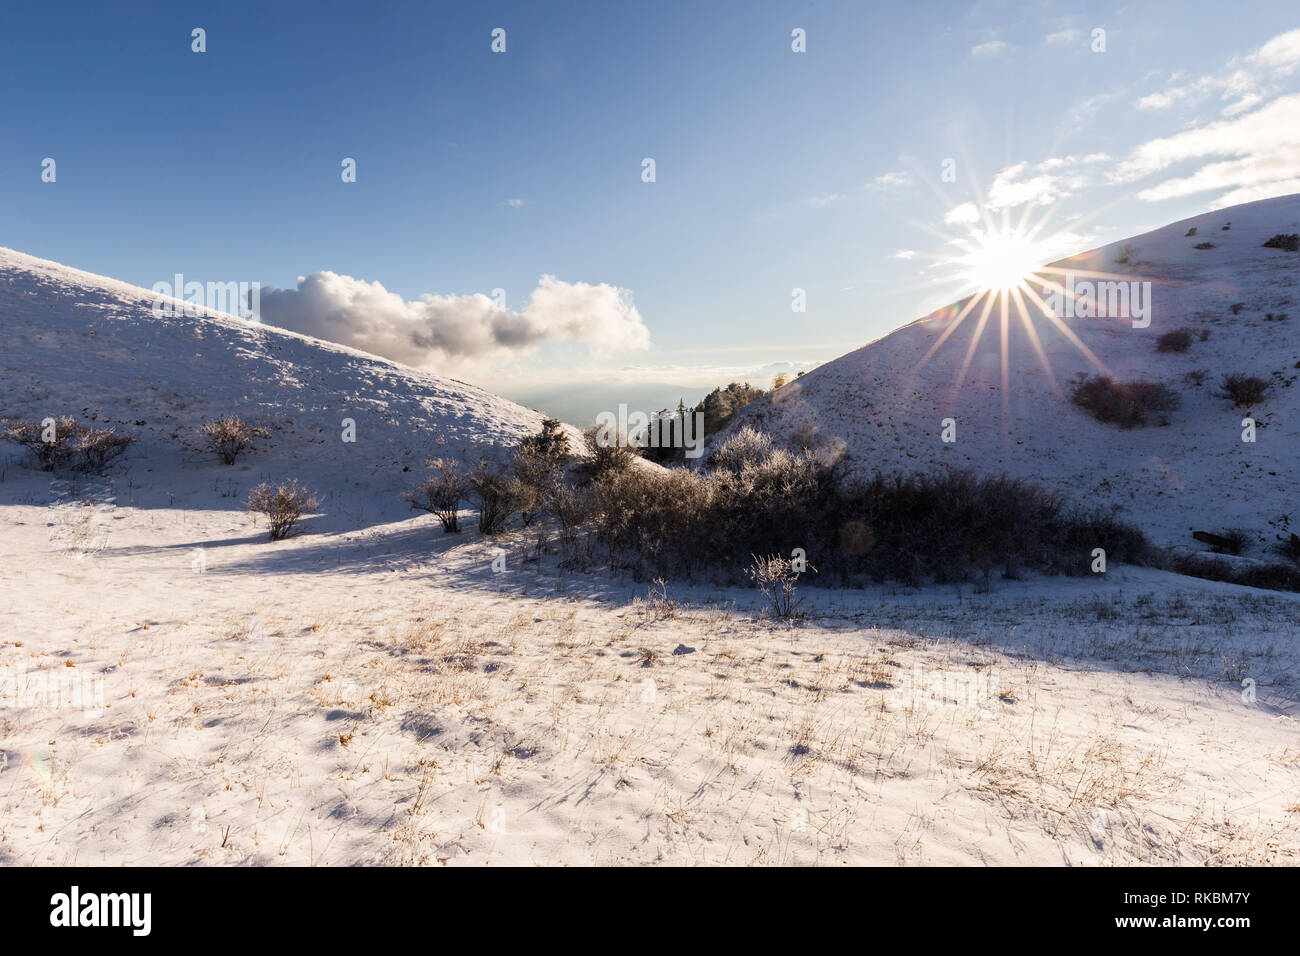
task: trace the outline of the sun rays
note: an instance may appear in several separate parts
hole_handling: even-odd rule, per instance
[[[930,315],[925,324],[940,331],[915,367],[918,374],[949,343],[961,328],[971,332],[951,387],[950,404],[956,403],[985,335],[997,335],[1003,420],[1009,420],[1013,366],[1011,353],[1013,332],[1021,332],[1054,393],[1062,397],[1062,388],[1043,339],[1049,330],[1064,340],[1097,371],[1108,376],[1112,372],[1071,326],[1075,316],[1076,282],[1130,284],[1137,276],[1097,270],[1095,255],[1062,257],[1086,241],[1074,230],[1052,231],[1047,228],[1057,208],[1046,209],[1037,222],[1030,222],[1032,208],[1027,206],[1019,222],[1012,222],[1009,211],[980,207],[979,222],[958,224],[963,234],[942,236],[951,253],[936,257],[932,271],[944,281],[958,284],[969,294],[956,305]],[[1127,314],[1099,315],[1099,319],[1127,319]]]

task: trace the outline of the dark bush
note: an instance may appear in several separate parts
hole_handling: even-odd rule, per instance
[[[1194,340],[1192,330],[1185,328],[1180,328],[1163,334],[1158,338],[1156,348],[1157,352],[1168,353],[1179,353],[1186,352]]]
[[[1074,403],[1087,410],[1099,421],[1117,424],[1125,428],[1145,424],[1149,412],[1172,410],[1180,406],[1181,400],[1177,392],[1160,383],[1144,381],[1119,383],[1106,376],[1096,375],[1077,382],[1073,387],[1071,398]]]
[[[612,562],[645,577],[685,574],[738,581],[757,555],[789,558],[798,547],[829,583],[892,578],[911,583],[961,581],[999,569],[1009,578],[1024,570],[1087,573],[1093,548],[1104,548],[1110,561],[1146,561],[1150,553],[1143,535],[1112,517],[1065,510],[1056,496],[1014,478],[978,478],[963,472],[854,478],[811,457],[774,450],[765,459],[714,471],[629,469],[593,483],[593,528]]]
[[[1270,387],[1270,383],[1266,380],[1257,377],[1233,374],[1224,376],[1218,393],[1219,397],[1232,400],[1234,406],[1246,406],[1255,404],[1263,400]]]
[[[1200,555],[1189,555],[1181,554],[1173,557],[1169,568],[1177,573],[1200,578],[1265,589],[1285,591],[1300,591],[1300,569],[1293,565],[1280,564],[1235,566],[1222,558],[1211,558]]]
[[[539,433],[521,440],[512,457],[511,464],[513,475],[508,481],[507,491],[526,527],[531,525],[540,511],[546,506],[561,481],[565,467],[571,456],[569,441],[557,419],[545,419]]]
[[[1216,536],[1218,540],[1212,547],[1213,552],[1235,556],[1240,556],[1248,548],[1252,536],[1246,531],[1239,529],[1229,529]]]
[[[556,468],[562,467],[572,455],[568,437],[565,433],[559,420],[546,417],[538,434],[526,437],[519,442],[518,451],[526,456],[546,462]]]
[[[475,501],[478,512],[478,527],[483,534],[494,535],[503,531],[506,523],[515,509],[515,503],[511,493],[511,480],[505,472],[485,463],[481,463],[469,479],[471,498]]]
[[[589,456],[577,465],[578,470],[594,481],[628,470],[639,456],[639,449],[630,442],[625,434],[602,436],[600,428],[592,427],[583,432]]]
[[[433,513],[439,520],[445,533],[456,533],[460,531],[458,520],[459,505],[467,496],[469,489],[468,481],[460,471],[458,462],[453,459],[433,459],[428,463],[434,472],[417,488],[406,493],[404,497],[414,509]]]
[[[1208,242],[1202,242],[1195,245],[1194,248],[1198,250],[1206,250],[1215,248],[1215,244]]]
[[[692,411],[704,413],[704,431],[706,435],[713,435],[721,432],[740,409],[764,396],[764,391],[747,383],[733,382],[722,388],[716,388],[702,399]]]
[[[1300,251],[1300,234],[1276,234],[1261,245],[1266,248],[1274,248],[1292,252]]]

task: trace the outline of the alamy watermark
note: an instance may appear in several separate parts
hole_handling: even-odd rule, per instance
[[[686,458],[697,459],[704,453],[704,412],[647,413],[639,411],[629,412],[627,404],[619,404],[617,413],[606,411],[597,414],[595,440],[599,447],[682,448]]]
[[[75,711],[94,716],[105,711],[105,677],[101,674],[78,673],[68,667],[20,674],[12,667],[0,668],[0,710],[11,708],[30,708],[46,711]]]
[[[1152,294],[1150,281],[1126,280],[1101,280],[1077,277],[1073,272],[1065,272],[1065,283],[1044,282],[1043,302],[1051,313],[1062,319],[1083,318],[1111,318],[1131,320],[1132,328],[1147,328],[1151,323]]]
[[[162,281],[154,283],[151,289],[155,294],[152,310],[155,317],[162,318],[182,315],[193,317],[208,311],[227,314],[255,322],[260,322],[260,282],[211,282],[185,281],[183,274],[176,273],[172,282]]]
[[[918,662],[888,694],[888,704],[901,709],[917,709],[934,710],[953,707],[977,711],[981,719],[990,719],[996,716],[996,704],[1002,695],[999,691],[997,677],[992,668],[973,669],[969,671],[926,671]]]

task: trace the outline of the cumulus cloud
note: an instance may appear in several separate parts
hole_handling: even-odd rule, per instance
[[[1013,208],[1022,205],[1049,205],[1066,198],[1087,184],[1088,179],[1078,167],[1110,161],[1106,153],[1094,153],[1081,157],[1073,155],[1051,157],[1035,166],[1022,162],[1001,170],[991,183],[986,204],[991,209]]]
[[[1219,189],[1246,190],[1219,197],[1215,208],[1246,200],[1240,197],[1265,198],[1294,192],[1294,182],[1300,178],[1300,93],[1282,96],[1250,113],[1140,144],[1115,170],[1113,178],[1120,183],[1137,180],[1186,161],[1213,159],[1190,175],[1170,179],[1138,192],[1139,199],[1155,201]]]
[[[325,271],[299,278],[296,289],[263,288],[261,292],[261,317],[266,323],[342,344],[415,366],[458,365],[467,361],[510,357],[547,341],[578,341],[598,355],[649,346],[649,333],[627,291],[607,284],[569,283],[544,274],[522,311],[509,311],[487,295],[424,295],[410,302],[379,284]]]
[[[1211,191],[1222,191],[1210,204],[1214,208],[1296,192],[1300,177],[1300,93],[1291,92],[1295,82],[1287,80],[1300,70],[1300,28],[1274,37],[1250,54],[1230,59],[1222,71],[1195,77],[1181,71],[1170,76],[1164,89],[1139,99],[1139,109],[1166,109],[1178,103],[1194,104],[1214,96],[1223,105],[1218,108],[1219,119],[1206,123],[1196,123],[1176,134],[1152,139],[1136,147],[1110,172],[1111,181],[1125,184],[1168,171],[1179,164],[1198,163],[1200,167],[1147,187],[1136,195],[1144,201],[1157,201]]]

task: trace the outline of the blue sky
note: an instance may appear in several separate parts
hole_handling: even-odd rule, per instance
[[[828,360],[973,289],[953,254],[973,207],[1049,221],[1061,254],[1152,228],[1229,201],[1300,191],[1295,98],[1300,80],[1300,17],[1293,2],[994,3],[548,2],[495,4],[48,4],[7,9],[1,39],[0,244],[147,287],[178,272],[202,281],[251,281],[282,290],[263,318],[370,348],[523,398],[582,390],[598,404],[650,384],[693,389]],[[481,307],[500,288],[509,321],[480,335],[496,318]],[[357,160],[357,182],[341,182],[342,158]],[[192,28],[206,29],[206,53],[191,52]],[[792,289],[806,289],[807,312],[791,312]],[[41,182],[43,158],[56,159],[57,181]],[[806,53],[791,51],[793,28],[806,30]],[[506,53],[490,50],[495,27],[506,29]],[[656,182],[642,182],[643,158],[656,160]],[[955,160],[956,182],[941,181],[942,161]],[[298,277],[336,274],[300,291]],[[1105,52],[1093,51],[1095,28],[1105,29]]]

